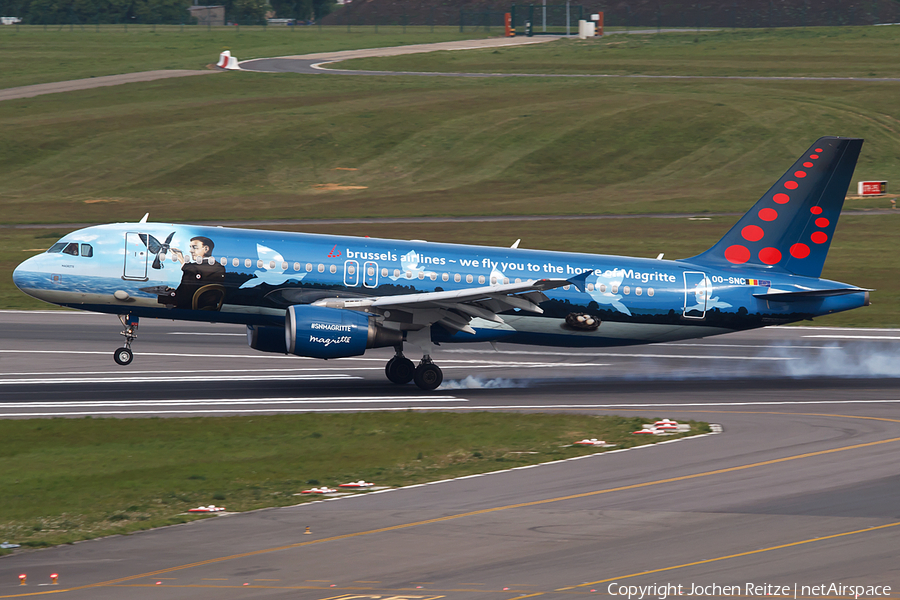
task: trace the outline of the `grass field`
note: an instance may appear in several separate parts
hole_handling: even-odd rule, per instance
[[[383,486],[400,486],[596,453],[598,449],[565,447],[585,437],[603,439],[624,448],[658,441],[630,433],[657,418],[650,414],[647,419],[577,415],[521,415],[490,413],[452,414],[423,414],[411,412],[395,413],[323,414],[183,419],[49,419],[0,421],[1,456],[5,466],[0,475],[0,539],[35,547],[68,542],[196,519],[183,513],[190,508],[211,503],[237,511],[296,504],[312,498],[293,495],[312,486],[331,486],[361,479]],[[694,424],[692,434],[709,431],[707,424]]]
[[[75,223],[138,220],[146,211],[157,221],[477,214],[621,214],[744,212],[821,134],[866,137],[854,179],[900,180],[900,110],[896,102],[899,83],[716,80],[478,79],[230,73],[209,77],[184,78],[0,102],[0,223]],[[822,54],[833,73],[891,74],[895,27],[672,34],[558,42],[517,49],[453,54],[468,65],[491,60],[491,70],[518,70],[525,58],[538,70],[609,66],[596,56],[658,65],[666,72],[690,69],[732,74],[747,68],[757,74],[822,73]],[[222,49],[225,38],[247,41],[245,56],[394,44],[398,35],[325,30],[315,46],[316,28],[291,34],[309,43],[293,45],[288,31],[240,31],[130,33],[34,30],[19,35],[0,29],[0,49],[17,43],[12,64],[34,61],[28,72],[58,77],[58,55],[70,47],[79,48],[83,62],[113,60],[115,69],[163,67],[162,58],[182,61],[185,48],[192,47],[195,62]],[[832,322],[878,325],[899,324],[893,303],[881,303],[879,294],[896,300],[898,285],[887,269],[895,267],[894,214],[842,220],[824,275],[878,290],[873,307],[832,318]],[[733,221],[730,217],[702,240],[682,239],[683,227],[666,221],[563,222],[515,225],[530,238],[529,247],[689,257],[716,241]],[[37,232],[3,230],[0,253],[5,272],[0,283],[0,306],[37,306],[11,287],[10,269],[33,248],[44,248],[67,229],[63,226]],[[366,234],[507,245],[510,226],[383,226]],[[888,208],[887,200],[848,200],[847,208]],[[389,61],[422,60],[442,69],[442,54]],[[403,40],[439,39],[423,32]]]
[[[464,72],[677,75],[877,77],[900,77],[900,64],[896,58],[900,52],[900,26],[884,27],[800,28],[729,30],[680,33],[611,35],[584,40],[560,40],[547,47],[543,45],[464,52],[443,52],[386,58],[368,58],[342,62],[339,68],[377,70]]]
[[[486,37],[485,33],[461,33],[454,27],[406,27],[390,27],[355,29],[348,33],[346,27],[218,27],[214,28],[167,26],[131,26],[126,29],[121,26],[101,25],[98,30],[91,26],[38,26],[0,27],[0,52],[5,60],[0,74],[0,89],[10,87],[159,69],[201,69],[216,62],[222,50],[230,50],[239,60],[320,52],[438,42]]]

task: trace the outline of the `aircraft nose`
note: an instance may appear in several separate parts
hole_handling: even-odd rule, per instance
[[[18,265],[13,272],[12,278],[15,285],[23,292],[28,293],[25,288],[34,287],[29,285],[29,276],[33,277],[35,272],[40,271],[37,264],[38,262],[38,257],[31,257]]]

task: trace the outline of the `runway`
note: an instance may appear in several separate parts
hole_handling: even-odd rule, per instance
[[[112,362],[120,327],[115,317],[85,314],[0,312],[0,413],[6,418],[87,414],[126,417],[354,410],[561,410],[707,420],[723,425],[723,433],[633,450],[287,508],[218,517],[186,525],[17,555],[0,559],[0,598],[59,591],[72,598],[299,598],[305,600],[367,598],[401,599],[564,598],[592,595],[628,595],[628,586],[671,585],[665,595],[687,595],[692,589],[713,597],[766,595],[761,589],[801,597],[853,597],[813,591],[816,585],[864,586],[862,598],[884,597],[884,586],[900,587],[900,519],[897,450],[900,445],[899,378],[900,331],[815,328],[772,328],[696,341],[604,350],[570,350],[511,346],[441,347],[433,356],[445,371],[445,386],[431,394],[384,382],[383,366],[389,352],[327,362],[260,354],[248,349],[240,327],[142,320],[132,365],[123,369]],[[59,586],[48,587],[50,573],[60,573]],[[28,586],[18,586],[18,574],[28,572]]]

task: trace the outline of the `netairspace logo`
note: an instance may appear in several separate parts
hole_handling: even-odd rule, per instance
[[[645,598],[655,598],[662,600],[674,596],[720,596],[770,597],[807,598],[811,597],[850,598],[857,600],[862,596],[868,597],[891,596],[891,586],[871,585],[846,585],[842,583],[828,583],[816,585],[803,585],[795,583],[790,585],[763,584],[751,583],[728,585],[715,584],[699,585],[692,583],[688,585],[679,584],[621,585],[617,582],[608,584],[607,593],[612,596],[621,596],[631,600],[641,600]]]

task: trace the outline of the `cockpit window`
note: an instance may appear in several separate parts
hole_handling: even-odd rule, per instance
[[[61,252],[67,254],[74,256],[79,256],[78,244],[73,242],[66,245],[66,247]]]
[[[47,253],[57,253],[61,252],[66,246],[66,242],[57,242],[50,247],[47,251]]]
[[[93,250],[91,245],[82,243],[80,246],[81,250],[81,257],[93,257]]]

